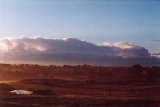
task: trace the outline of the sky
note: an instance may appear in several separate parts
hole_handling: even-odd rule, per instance
[[[38,36],[52,38],[64,38],[68,37],[75,38],[88,41],[96,44],[104,42],[114,42],[125,41],[144,47],[149,50],[150,53],[159,53],[160,51],[160,16],[160,0],[0,0],[0,38],[13,37],[31,37]]]

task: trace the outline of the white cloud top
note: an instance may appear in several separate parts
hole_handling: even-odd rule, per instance
[[[119,48],[124,49],[134,48],[138,48],[138,46],[136,46],[130,43],[124,41],[122,42],[116,42],[114,43],[106,42],[98,44],[100,46],[106,46]]]

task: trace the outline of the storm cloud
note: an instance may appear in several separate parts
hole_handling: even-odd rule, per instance
[[[0,46],[1,62],[14,63],[14,62],[27,63],[37,63],[58,64],[80,64],[111,65],[130,65],[134,64],[153,65],[158,65],[160,64],[160,60],[156,57],[151,56],[147,49],[143,47],[137,46],[133,44],[126,42],[119,42],[111,43],[107,42],[96,44],[95,44],[85,41],[73,38],[69,38],[57,39],[49,38],[36,37],[32,38],[9,38],[1,39],[0,42]]]

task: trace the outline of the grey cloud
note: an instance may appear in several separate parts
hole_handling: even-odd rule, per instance
[[[1,55],[4,62],[23,62],[27,63],[30,62],[37,63],[62,64],[81,64],[88,63],[86,64],[113,65],[125,65],[138,64],[136,63],[147,65],[159,65],[159,59],[155,57],[152,57],[148,51],[148,50],[142,47],[133,45],[133,44],[127,42],[123,42],[109,43],[108,42],[99,44],[95,44],[73,38],[56,39],[37,37],[35,38],[23,38],[1,39],[0,42],[0,51]]]
[[[152,55],[160,55],[160,53],[155,53]]]

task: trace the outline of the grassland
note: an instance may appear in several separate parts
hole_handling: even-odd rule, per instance
[[[52,68],[48,69],[48,67],[43,67],[36,72],[40,77],[34,77],[35,75],[34,66],[29,66],[28,69],[34,70],[32,75],[32,71],[28,72],[16,65],[15,69],[10,69],[14,66],[3,68],[2,76],[8,76],[4,73],[12,72],[12,74],[17,73],[17,72],[11,70],[19,70],[18,73],[22,76],[12,81],[5,80],[0,83],[0,107],[160,107],[160,83],[158,78],[159,76],[157,72],[159,72],[159,68],[144,68],[139,70],[140,74],[129,72],[134,68],[122,68],[118,73],[117,68],[92,68],[93,72],[89,68],[87,69],[82,67],[81,69],[85,69],[85,71],[74,71],[75,68],[69,67],[71,68],[61,67],[55,67],[56,71]],[[28,90],[34,93],[30,95],[17,95],[9,92],[17,89]],[[149,74],[155,73],[156,70],[156,75],[148,81],[148,74],[145,72],[149,72]],[[30,78],[25,79],[28,75]],[[45,78],[39,78],[43,76]],[[50,73],[50,78],[48,77]],[[45,75],[46,72],[47,78]],[[39,71],[44,70],[46,71]],[[128,78],[126,77],[131,76]],[[79,77],[80,78],[74,78]],[[13,75],[8,75],[11,76]],[[16,77],[11,77],[14,78]]]

